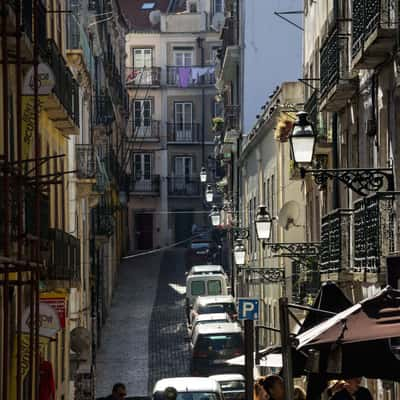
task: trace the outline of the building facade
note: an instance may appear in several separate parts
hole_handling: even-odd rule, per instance
[[[145,250],[187,240],[192,234],[192,225],[206,225],[207,206],[204,202],[204,188],[201,184],[199,175],[202,166],[208,167],[211,181],[216,178],[213,148],[212,117],[219,115],[219,106],[215,99],[215,60],[219,43],[219,37],[212,25],[221,5],[218,1],[208,3],[199,1],[183,2],[162,2],[156,6],[143,1],[134,6],[128,2],[120,2],[125,14],[131,21],[131,29],[126,38],[126,79],[130,100],[129,128],[126,136],[127,170],[130,176],[128,209],[129,215],[129,247],[131,251]]]

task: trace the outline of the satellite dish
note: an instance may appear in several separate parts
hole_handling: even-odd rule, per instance
[[[281,209],[278,216],[278,222],[280,226],[286,230],[288,230],[292,227],[297,227],[301,226],[297,224],[300,217],[300,207],[296,201],[290,201],[286,203]]]
[[[220,32],[224,25],[225,21],[225,17],[223,13],[220,12],[216,12],[212,18],[211,29],[212,27],[215,31]]]
[[[149,19],[150,23],[154,26],[159,24],[161,19],[161,14],[160,10],[154,10],[149,13]]]
[[[73,329],[70,333],[70,347],[74,352],[79,354],[82,360],[87,360],[89,356],[91,344],[89,330],[83,327],[78,327]]]

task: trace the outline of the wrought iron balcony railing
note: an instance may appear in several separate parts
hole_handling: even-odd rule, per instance
[[[110,208],[105,205],[97,205],[92,211],[92,216],[93,230],[96,236],[101,236],[110,237],[114,232],[115,222],[111,208]]]
[[[356,272],[370,272],[374,273],[381,272],[385,257],[394,252],[395,248],[395,226],[394,203],[393,196],[379,193],[359,200],[354,203],[354,261],[353,270]]]
[[[379,41],[379,35],[383,39],[390,37],[394,37],[394,33],[398,26],[397,11],[398,13],[396,2],[391,0],[352,0],[352,51],[353,59],[358,53],[366,50],[365,45],[366,41],[378,30],[377,38]]]
[[[168,177],[168,194],[172,196],[200,196],[201,188],[201,184],[199,178],[187,177]]]
[[[53,90],[55,94],[71,119],[73,120],[76,126],[79,126],[79,87],[66,63],[55,42],[51,38],[48,41],[48,62],[54,74],[55,80],[55,85]]]
[[[149,119],[142,119],[140,120],[136,120],[130,121],[131,130],[131,134],[129,140],[160,140],[160,121]]]
[[[238,105],[225,105],[224,110],[224,114],[225,126],[226,130],[236,130],[240,129],[240,106]]]
[[[305,110],[308,114],[309,121],[313,123],[314,128],[317,127],[318,123],[318,90],[314,90],[313,92],[306,102],[304,106],[304,112]]]
[[[200,123],[168,123],[167,128],[168,142],[184,143],[199,142],[201,141],[200,128]]]
[[[321,273],[337,273],[345,270],[350,271],[350,257],[351,235],[351,222],[352,214],[351,210],[342,209],[338,209],[322,217],[321,231],[320,264],[320,269]]]
[[[112,123],[115,119],[113,107],[111,99],[108,95],[97,95],[95,102],[95,108],[94,123],[97,125],[108,125]]]
[[[205,67],[197,66],[190,66],[186,67],[176,66],[167,66],[167,84],[172,86],[185,87],[196,87],[208,85],[213,85],[216,83],[215,74],[215,67],[210,65]]]
[[[75,282],[80,282],[80,241],[75,237],[62,230],[52,228],[49,230],[48,251],[47,266],[45,274],[45,278],[51,280]]]
[[[126,82],[126,86],[145,86],[143,87],[152,86],[160,86],[161,71],[161,67],[153,67],[137,68],[133,67],[131,68],[126,68],[125,77]]]
[[[143,193],[154,194],[160,194],[160,175],[152,175],[148,177],[143,176],[139,177],[134,176],[130,184],[130,192],[145,194]]]

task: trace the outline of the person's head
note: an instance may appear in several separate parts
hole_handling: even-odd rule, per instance
[[[124,384],[122,383],[115,383],[112,390],[112,396],[116,399],[125,399],[125,398],[127,395],[126,388]]]
[[[295,386],[294,389],[294,400],[306,400],[306,393],[301,387],[297,386]]]
[[[273,375],[269,375],[263,380],[262,385],[263,387],[269,395],[273,400],[284,400],[284,385],[283,380],[279,375],[271,374]]]
[[[263,381],[265,378],[266,377],[261,377],[257,379],[254,384],[254,400],[267,400],[269,399],[269,395],[268,394],[263,387]]]
[[[346,380],[346,390],[347,390],[352,394],[356,392],[359,388],[361,384],[362,378],[360,377],[355,377],[347,379]]]

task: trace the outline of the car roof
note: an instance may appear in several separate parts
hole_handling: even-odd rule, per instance
[[[194,280],[199,280],[197,281],[204,280],[214,280],[219,279],[225,282],[226,280],[226,275],[222,273],[215,273],[211,274],[189,274],[187,277],[187,282]],[[211,296],[201,296],[204,297],[209,297]],[[223,297],[221,296],[217,296],[218,297]],[[212,297],[216,297],[216,296],[212,296]]]
[[[200,314],[196,316],[193,322],[194,323],[202,321],[222,320],[226,320],[230,321],[230,318],[228,314],[226,313],[208,313],[204,314]]]
[[[213,375],[208,377],[215,380],[218,382],[232,381],[243,380],[244,382],[245,378],[243,375],[239,374],[216,374],[218,375]]]
[[[213,379],[209,378],[193,377],[181,377],[177,378],[168,378],[159,380],[154,386],[153,393],[163,391],[168,387],[173,387],[179,392],[196,392],[205,391],[216,392],[220,392],[220,387],[218,383]]]
[[[191,268],[190,274],[197,273],[213,271],[219,271],[224,272],[224,270],[222,266],[220,265],[196,265]]]
[[[216,303],[235,303],[233,296],[229,295],[223,295],[219,296],[201,296],[197,297],[196,303],[202,305],[206,305]]]
[[[197,325],[196,330],[196,331],[198,335],[205,334],[209,334],[232,333],[241,333],[242,331],[241,326],[236,322],[218,322],[220,323],[215,323],[201,324]]]

